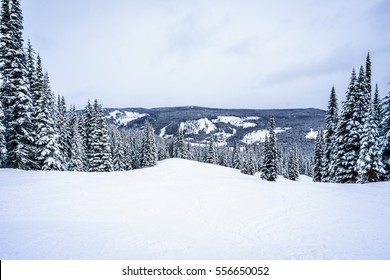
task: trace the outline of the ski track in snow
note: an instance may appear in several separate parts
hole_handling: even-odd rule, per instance
[[[279,177],[277,183],[260,180],[258,175],[248,176],[229,168],[177,159],[159,162],[157,167],[126,172],[94,173],[22,171],[5,169],[0,169],[0,259],[390,259],[390,182],[361,185],[347,185],[313,183],[310,178],[302,176],[296,183]]]

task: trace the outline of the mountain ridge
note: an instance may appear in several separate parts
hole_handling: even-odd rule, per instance
[[[212,134],[217,143],[228,145],[232,145],[236,142],[243,144],[259,144],[263,141],[268,128],[271,116],[275,115],[276,126],[279,130],[278,136],[279,142],[282,146],[287,148],[295,144],[299,145],[305,154],[307,153],[311,154],[314,147],[314,139],[317,131],[324,126],[326,110],[313,108],[279,109],[232,109],[214,108],[195,106],[181,106],[177,107],[168,107],[146,108],[135,107],[115,108],[104,108],[103,111],[108,123],[117,126],[118,128],[133,129],[142,129],[147,120],[154,128],[157,135],[164,138],[173,138],[177,133],[179,126],[183,128],[185,137],[188,142],[199,144],[207,142]]]

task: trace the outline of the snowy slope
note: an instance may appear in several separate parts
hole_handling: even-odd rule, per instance
[[[106,173],[41,172],[0,169],[0,259],[390,259],[390,184],[345,185],[312,183],[310,178],[304,177],[297,182],[290,182],[280,177],[276,183],[261,181],[258,176],[246,176],[235,170],[218,166],[176,159],[159,162],[157,167],[126,172]]]
[[[237,127],[247,128],[252,127],[256,127],[256,124],[251,122],[247,122],[245,121],[253,120],[257,120],[260,118],[258,117],[249,117],[243,118],[232,116],[218,116],[217,119],[215,119],[211,120],[215,123],[221,122],[223,123],[230,124]]]
[[[137,112],[133,112],[116,110],[115,111],[109,112],[109,114],[105,117],[108,119],[114,120],[113,121],[115,125],[122,125],[126,126],[129,123],[135,120],[148,116],[148,114],[142,114]]]
[[[183,130],[185,134],[199,134],[199,132],[206,132],[204,133],[209,134],[212,132],[216,130],[216,126],[207,118],[203,118],[201,119],[195,120],[191,120],[184,122],[181,123],[180,126]]]
[[[242,142],[248,144],[252,144],[256,142],[265,142],[265,138],[268,134],[269,136],[269,130],[263,129],[261,130],[254,131],[252,132],[247,134],[243,137]],[[274,129],[276,134],[284,132],[292,128],[280,128],[278,127]]]

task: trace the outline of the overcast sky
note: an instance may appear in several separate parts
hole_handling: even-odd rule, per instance
[[[326,108],[331,86],[335,85],[340,103],[343,99],[353,67],[359,68],[365,61],[366,55],[370,52],[373,64],[373,82],[378,83],[382,97],[389,91],[390,73],[390,2],[386,0],[266,0],[49,0],[22,0],[25,25],[24,38],[30,38],[35,49],[41,53],[44,67],[48,70],[54,92],[65,96],[68,104],[74,104],[79,108],[84,107],[88,99],[98,98],[105,107],[155,107],[189,105],[230,108],[298,108],[309,107]]]

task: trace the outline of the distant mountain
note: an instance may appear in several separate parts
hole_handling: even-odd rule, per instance
[[[121,128],[142,128],[146,120],[149,121],[154,128],[157,135],[167,138],[173,137],[177,132],[179,125],[183,127],[186,139],[193,143],[201,143],[207,141],[210,135],[214,135],[216,141],[222,144],[226,144],[230,145],[234,142],[246,143],[251,144],[263,142],[269,126],[269,120],[274,114],[277,128],[277,134],[279,143],[286,147],[295,143],[299,145],[305,153],[311,153],[314,146],[314,140],[318,129],[324,126],[325,111],[313,108],[301,109],[277,109],[271,110],[235,109],[222,109],[198,107],[188,106],[190,107],[178,107],[156,108],[149,109],[141,108],[105,108],[104,113],[108,123],[113,124]]]

